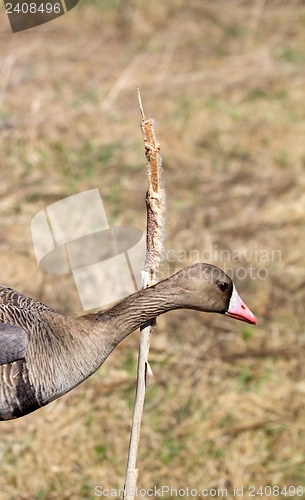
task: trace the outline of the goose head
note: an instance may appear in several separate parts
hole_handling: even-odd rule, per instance
[[[205,312],[213,312],[223,314],[235,319],[251,324],[256,324],[256,318],[240,297],[231,279],[226,273],[216,266],[201,263],[190,266],[179,272],[172,277],[176,280],[176,285],[183,297],[183,303],[182,307],[194,309]]]

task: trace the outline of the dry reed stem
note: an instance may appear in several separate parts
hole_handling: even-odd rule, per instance
[[[7,89],[11,75],[16,59],[15,55],[8,55],[5,60],[1,68],[0,75],[0,109],[3,106]]]
[[[266,6],[267,0],[256,0],[250,19],[248,31],[249,35],[248,36],[248,44],[250,40],[252,41],[256,38],[258,31],[264,12]]]
[[[140,53],[132,59],[132,60],[124,69],[118,77],[103,100],[101,107],[103,110],[107,110],[111,108],[121,92],[124,88],[128,87],[128,84],[137,67],[141,65],[146,57],[146,53]]]
[[[139,88],[138,91],[138,96],[141,114],[143,118],[141,128],[143,133],[145,149],[145,154],[148,164],[148,189],[146,195],[147,221],[147,242],[145,268],[142,272],[142,288],[152,285],[156,280],[156,273],[158,269],[162,255],[163,249],[163,232],[164,220],[163,213],[165,205],[164,198],[164,191],[160,182],[161,165],[160,146],[155,134],[153,120],[145,118]],[[140,339],[138,360],[136,393],[132,423],[126,474],[124,494],[124,499],[129,500],[133,500],[135,495],[138,473],[136,465],[140,434],[141,423],[143,411],[147,381],[151,384],[153,375],[148,362],[148,356],[152,329],[156,320],[152,320],[140,329]]]

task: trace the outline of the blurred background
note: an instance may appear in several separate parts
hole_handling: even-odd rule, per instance
[[[191,311],[175,311],[160,317],[152,337],[150,359],[155,381],[147,393],[138,461],[140,489],[170,484],[175,488],[227,488],[231,499],[234,486],[305,486],[305,342],[304,319],[305,279],[304,251],[305,199],[305,1],[175,0],[84,1],[65,16],[39,27],[13,35],[2,5],[0,12],[0,258],[1,282],[45,303],[65,314],[80,315],[82,308],[72,276],[46,274],[37,268],[29,226],[34,215],[45,207],[68,196],[99,187],[110,224],[145,227],[145,193],[147,181],[136,86],[140,85],[146,115],[154,117],[162,154],[167,202],[166,266],[172,272],[200,259],[218,264],[233,276],[239,293],[258,319],[256,328],[216,315],[205,315]],[[94,499],[94,487],[118,488],[123,486],[135,387],[138,333],[133,334],[121,344],[94,376],[67,395],[24,419],[0,423],[0,499]]]

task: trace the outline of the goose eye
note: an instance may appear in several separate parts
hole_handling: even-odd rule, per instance
[[[227,291],[229,287],[228,283],[224,282],[219,282],[218,285],[219,289],[223,292]]]

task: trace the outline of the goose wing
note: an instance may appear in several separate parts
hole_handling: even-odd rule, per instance
[[[11,288],[0,285],[0,365],[2,365],[24,359],[26,354],[27,342],[28,335],[31,331],[32,326],[37,320],[39,316],[39,312],[44,311],[54,312],[51,308],[22,294]]]
[[[0,365],[1,365],[24,359],[26,351],[27,339],[26,332],[19,327],[10,324],[0,323]]]

